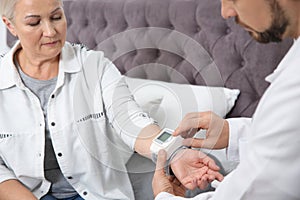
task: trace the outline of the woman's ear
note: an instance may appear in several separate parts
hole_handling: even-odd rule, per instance
[[[7,17],[3,16],[2,15],[2,20],[4,24],[5,24],[7,28],[10,32],[10,33],[16,37],[17,37],[17,32],[16,34],[15,28],[13,24]]]

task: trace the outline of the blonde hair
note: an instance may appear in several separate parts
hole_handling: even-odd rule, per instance
[[[14,17],[14,12],[16,3],[20,0],[0,0],[1,4],[0,2],[0,16],[4,16],[10,20],[11,21],[12,21]],[[61,0],[56,0],[59,1],[63,6],[63,1]]]
[[[20,0],[0,0],[1,1],[0,8],[0,15],[3,16],[7,17],[10,21],[11,20],[14,18],[14,10],[16,3]]]

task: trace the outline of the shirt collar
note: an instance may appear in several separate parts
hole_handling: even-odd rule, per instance
[[[13,57],[15,53],[21,46],[20,41],[17,41],[16,43],[8,53],[2,58],[2,62],[0,62],[1,66],[0,67],[0,89],[4,89],[9,88],[15,85],[19,85],[22,82],[18,72],[13,61]],[[75,73],[80,71],[81,70],[81,66],[74,49],[70,43],[66,42],[61,52],[59,64],[59,74],[66,73]]]
[[[295,39],[293,44],[289,51],[288,52],[281,61],[278,66],[273,72],[273,73],[269,75],[264,79],[268,82],[271,83],[287,68],[290,62],[291,61],[296,58],[297,58],[300,51],[300,39],[298,38],[299,39]]]
[[[13,56],[14,54],[21,46],[19,42],[19,40],[12,48],[2,59],[2,60],[0,68],[0,89],[3,89],[11,87],[21,82],[21,80],[18,73],[14,63],[13,60]]]

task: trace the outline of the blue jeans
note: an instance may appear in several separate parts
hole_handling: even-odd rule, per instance
[[[78,195],[76,195],[76,196],[68,198],[60,199],[63,200],[85,200],[83,198]],[[44,196],[39,200],[58,200],[56,198],[50,195],[46,195]]]

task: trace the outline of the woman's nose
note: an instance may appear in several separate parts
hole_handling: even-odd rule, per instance
[[[56,32],[55,28],[51,22],[45,22],[43,29],[43,32],[44,36],[49,37],[53,37],[56,33]]]

